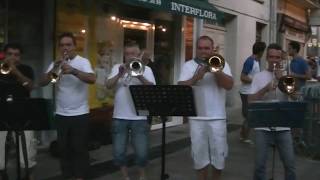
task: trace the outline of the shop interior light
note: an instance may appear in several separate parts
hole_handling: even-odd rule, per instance
[[[155,26],[152,24],[144,22],[131,21],[129,20],[121,19],[117,18],[117,22],[119,22],[122,27],[125,28],[139,29],[144,30],[148,30],[150,28],[155,29]]]
[[[81,33],[85,34],[87,32],[85,31],[87,30],[83,29],[82,28]]]
[[[114,21],[118,20],[117,19],[116,16],[111,16],[111,20]]]
[[[165,29],[167,28],[165,28],[160,29],[164,32],[168,31]]]
[[[308,47],[312,47],[313,45],[310,41],[307,45]]]
[[[152,24],[146,23],[142,23],[143,26],[147,26],[147,27],[151,25]]]

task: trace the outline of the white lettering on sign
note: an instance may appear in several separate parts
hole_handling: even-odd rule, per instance
[[[152,4],[157,5],[161,5],[162,4],[161,0],[138,0],[138,1]]]
[[[174,11],[188,14],[201,17],[210,19],[214,20],[218,19],[216,17],[216,13],[213,12],[208,10],[205,10],[193,7],[182,4],[180,4],[175,2],[171,2],[171,10]]]

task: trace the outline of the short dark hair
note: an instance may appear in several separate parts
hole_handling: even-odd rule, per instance
[[[76,39],[74,35],[72,34],[74,33],[68,32],[65,32],[61,33],[58,37],[59,44],[61,40],[62,39],[65,37],[67,37],[71,38],[75,46],[76,44]]]
[[[266,43],[264,42],[255,42],[252,49],[252,53],[255,55],[260,54],[258,53],[263,53],[263,51],[264,51],[266,47]]]
[[[18,49],[22,55],[23,51],[21,44],[17,43],[9,43],[5,45],[3,49],[4,52],[6,52],[9,48],[14,49]]]
[[[299,53],[300,49],[300,43],[299,43],[295,41],[291,41],[289,44],[290,47],[291,45],[292,49],[296,50],[297,53]]]
[[[271,49],[280,50],[282,53],[282,48],[279,44],[275,43],[273,43],[269,44],[269,46],[267,47],[267,51],[269,51]]]
[[[213,48],[214,43],[213,39],[211,37],[204,35],[202,36],[201,36],[197,39],[196,46],[198,46],[199,41],[202,40],[207,40],[211,42]]]

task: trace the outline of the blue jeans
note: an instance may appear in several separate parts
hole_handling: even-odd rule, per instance
[[[121,167],[127,165],[127,159],[126,155],[129,136],[131,137],[131,143],[135,152],[135,163],[140,167],[145,167],[147,163],[148,157],[148,152],[149,130],[149,125],[147,120],[133,120],[117,119],[113,119],[112,124],[113,147],[113,152],[114,160],[115,164]]]
[[[285,180],[296,180],[295,168],[294,155],[293,143],[291,133],[291,131],[278,131],[270,132],[272,131],[255,130],[256,144],[256,148],[254,176],[254,180],[266,180],[266,162],[268,158],[268,151],[270,147],[274,144],[278,150],[282,162],[285,169]]]

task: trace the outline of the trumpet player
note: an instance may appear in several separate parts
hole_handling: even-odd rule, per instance
[[[0,78],[0,83],[3,83],[5,85],[16,84],[18,88],[13,89],[9,88],[4,92],[0,88],[0,98],[6,98],[6,96],[10,94],[14,98],[26,98],[30,97],[30,93],[33,85],[34,73],[33,69],[29,66],[21,63],[21,55],[23,51],[20,44],[10,43],[4,46],[5,59],[3,60],[7,67],[1,69]],[[36,153],[36,149],[34,135],[34,131],[23,131],[21,140],[26,142],[26,148],[28,157],[29,173],[30,177],[25,177],[28,179],[33,179],[31,170],[36,164],[35,157]],[[6,137],[8,133],[7,131],[0,131],[0,180],[7,180],[8,178],[5,168],[6,163],[5,152]],[[20,160],[22,168],[26,168],[25,163],[22,156],[20,156]],[[20,154],[22,154],[22,148],[20,148]]]
[[[192,156],[194,163],[194,167],[198,174],[198,180],[207,180],[208,172],[208,168],[212,166],[212,179],[216,180],[220,179],[225,163],[225,159],[228,153],[227,138],[225,102],[226,104],[226,90],[230,90],[233,85],[233,80],[229,66],[227,62],[221,63],[218,71],[210,71],[208,66],[203,66],[201,62],[196,62],[207,59],[213,55],[214,42],[209,36],[202,36],[197,40],[196,53],[196,57],[193,59],[188,61],[183,65],[178,83],[180,85],[185,85],[192,86],[194,90],[195,98],[198,102],[197,105],[197,109],[201,109],[202,112],[196,117],[189,117],[191,144]],[[221,65],[225,64],[224,67]]]
[[[292,137],[290,128],[286,127],[265,127],[263,128],[255,128],[255,155],[254,180],[266,180],[266,164],[268,157],[268,149],[273,145],[279,150],[279,154],[281,158],[285,171],[285,180],[296,180],[294,158],[294,154]],[[275,90],[277,95],[276,98],[279,100],[285,100],[286,98],[285,94],[282,93],[275,82],[282,76],[279,65],[282,60],[282,48],[277,44],[270,44],[267,48],[267,61],[268,65],[267,69],[256,74],[253,78],[250,89],[248,99],[249,103],[256,100],[272,100],[275,98],[274,94]]]
[[[132,69],[130,65],[133,58],[135,62],[140,53],[140,49],[137,43],[133,42],[128,42],[124,48],[124,64],[115,64],[106,82],[106,86],[109,88],[114,88],[115,92],[114,107],[112,125],[113,151],[113,155],[115,164],[120,167],[124,179],[127,180],[131,179],[128,175],[127,164],[126,150],[129,143],[128,140],[131,139],[135,152],[135,163],[139,168],[139,172],[140,180],[146,180],[145,168],[147,164],[148,154],[149,125],[146,116],[137,116],[129,90],[128,85],[155,85],[155,79],[152,70],[148,66],[138,67],[142,65],[135,64],[138,66]],[[136,76],[132,75],[134,74],[139,74]]]
[[[60,154],[60,164],[63,177],[67,179],[71,178],[72,179],[82,180],[86,177],[89,166],[89,156],[87,147],[88,135],[88,125],[89,121],[88,116],[89,111],[88,100],[88,84],[92,84],[95,83],[96,77],[88,59],[82,57],[76,54],[75,50],[76,48],[76,40],[72,33],[65,32],[58,37],[58,42],[61,59],[59,61],[51,63],[42,80],[41,85],[43,86],[52,82],[52,75],[56,70],[57,67],[61,68],[61,76],[55,84],[56,98],[55,102],[56,104],[56,113],[55,118],[57,125],[58,143]]]

